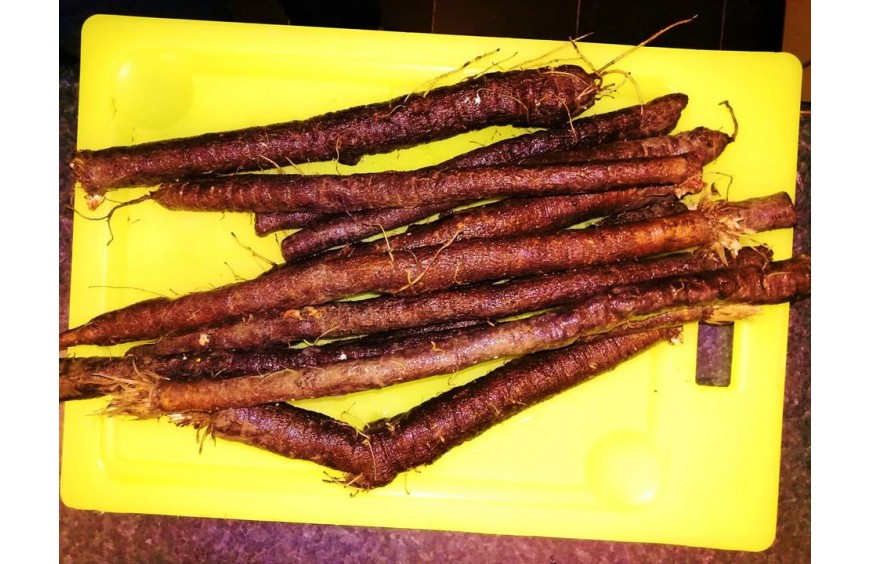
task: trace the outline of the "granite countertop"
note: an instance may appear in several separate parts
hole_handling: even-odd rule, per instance
[[[794,304],[790,317],[787,374],[784,409],[777,535],[772,548],[759,553],[736,552],[662,545],[405,530],[129,514],[116,514],[70,509],[60,502],[59,551],[61,562],[101,561],[244,562],[326,561],[333,562],[382,562],[470,561],[591,562],[677,561],[684,562],[810,562],[810,299]],[[59,219],[60,223],[59,262],[60,330],[67,328],[72,217],[69,207],[73,185],[67,164],[75,147],[78,86],[76,68],[60,67]],[[810,252],[810,114],[808,103],[796,119],[800,119],[799,167],[797,173],[796,198],[799,220],[794,239],[794,252]],[[63,406],[60,407],[60,428],[63,432]]]

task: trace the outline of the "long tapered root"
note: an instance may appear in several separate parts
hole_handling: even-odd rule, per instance
[[[475,327],[443,339],[435,339],[436,347],[424,343],[392,354],[307,368],[291,368],[260,376],[239,377],[221,381],[163,382],[132,387],[129,392],[115,398],[113,405],[117,412],[140,416],[154,412],[212,411],[275,402],[344,395],[348,393],[383,387],[439,374],[451,373],[474,364],[500,357],[522,355],[569,345],[582,337],[604,333],[646,316],[688,307],[723,305],[731,303],[776,303],[793,300],[809,292],[809,256],[801,256],[760,269],[756,266],[687,276],[680,276],[613,288],[562,309],[499,324],[494,327]]]
[[[766,197],[718,205],[713,212],[702,210],[610,228],[566,231],[550,235],[521,236],[502,239],[497,245],[485,240],[457,241],[449,247],[432,246],[419,249],[411,256],[390,257],[383,253],[319,262],[305,263],[294,268],[274,269],[257,278],[206,292],[192,293],[172,300],[157,298],[104,314],[81,326],[62,333],[59,340],[61,348],[79,344],[112,344],[187,332],[267,310],[323,303],[363,292],[394,293],[414,281],[413,289],[421,293],[447,288],[459,280],[466,283],[559,271],[590,265],[673,252],[716,242],[724,249],[735,247],[732,230],[736,226],[743,234],[748,229],[760,231],[793,226],[796,215],[790,197],[781,193]]]

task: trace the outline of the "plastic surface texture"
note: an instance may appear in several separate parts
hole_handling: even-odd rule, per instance
[[[771,306],[735,327],[731,385],[721,389],[695,384],[696,326],[687,326],[682,345],[662,344],[617,369],[527,411],[448,453],[434,464],[402,475],[388,487],[360,494],[327,479],[335,474],[313,463],[287,459],[243,445],[206,439],[200,449],[193,430],[177,428],[165,420],[133,421],[96,416],[104,400],[70,402],[65,409],[61,488],[62,501],[75,508],[111,511],[668,543],[759,551],[773,542],[776,521],[788,306]],[[430,87],[433,79],[481,55],[490,54],[437,83],[448,83],[498,64],[504,69],[544,55],[579,62],[570,44],[535,40],[427,35],[96,16],[83,29],[78,140],[80,148],[99,148],[303,118],[331,110],[382,100]],[[614,65],[633,76],[589,112],[607,111],[676,91],[691,96],[677,130],[703,125],[732,132],[732,117],[719,102],[729,100],[739,120],[738,140],[708,169],[707,178],[734,200],[794,189],[801,69],[795,58],[785,54],[718,52],[642,48]],[[277,237],[256,237],[251,215],[169,212],[150,202],[119,210],[110,224],[75,217],[70,322],[75,327],[99,313],[156,295],[172,296],[253,277],[281,259]],[[399,412],[499,365],[492,361],[451,376],[436,377],[380,391],[299,403],[357,425]],[[330,162],[303,167],[308,172],[417,168],[521,131],[509,128],[492,129],[364,160],[354,168]],[[770,243],[779,259],[791,255],[791,231],[754,235],[752,241]],[[600,67],[628,47],[580,44],[584,56]],[[76,355],[120,353],[123,348],[77,347]],[[130,199],[144,192],[139,189],[110,192],[111,199]],[[76,209],[87,210],[79,189]]]

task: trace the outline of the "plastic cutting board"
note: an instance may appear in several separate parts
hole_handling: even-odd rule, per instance
[[[389,487],[358,494],[327,479],[334,474],[310,462],[290,460],[240,444],[206,441],[200,453],[193,430],[177,428],[165,420],[132,421],[95,416],[104,400],[74,401],[65,407],[60,496],[69,507],[110,511],[668,543],[759,551],[769,546],[775,535],[788,306],[774,306],[735,327],[731,384],[721,389],[695,384],[696,327],[688,325],[682,345],[660,345],[617,369],[527,411],[448,453],[434,464],[402,475]],[[578,62],[570,44],[546,41],[340,30],[99,16],[90,19],[83,28],[78,140],[80,148],[99,148],[303,118],[330,110],[386,99],[429,87],[433,79],[483,54],[482,58],[438,83],[448,83],[498,64],[503,68],[543,56]],[[738,140],[709,168],[708,179],[728,188],[729,198],[740,199],[794,189],[801,68],[791,55],[642,48],[615,65],[633,77],[590,112],[609,111],[674,91],[691,96],[677,130],[703,125],[731,132],[731,117],[719,103],[727,98],[739,118]],[[275,261],[280,259],[277,237],[256,237],[249,214],[168,212],[149,202],[115,214],[112,243],[106,223],[75,218],[70,323],[75,326],[102,312],[157,295],[171,296],[253,277],[269,267],[245,247]],[[388,390],[299,403],[357,425],[401,411],[499,364],[492,362],[456,374],[397,386]],[[509,128],[492,129],[365,160],[355,168],[329,163],[306,166],[306,171],[342,172],[419,167],[521,131]],[[628,49],[623,46],[580,44],[583,54],[598,67]],[[778,259],[791,255],[791,231],[781,231],[753,237],[774,247]],[[120,353],[122,348],[77,347],[76,355]],[[144,192],[140,189],[114,192],[113,199],[129,199]],[[80,189],[75,206],[86,211]]]

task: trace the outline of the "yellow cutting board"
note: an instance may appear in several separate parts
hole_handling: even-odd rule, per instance
[[[207,440],[200,449],[193,430],[177,428],[165,420],[133,421],[98,416],[104,400],[70,402],[65,409],[60,496],[69,507],[109,511],[668,543],[747,550],[768,548],[775,535],[788,308],[781,304],[735,326],[731,384],[721,389],[695,384],[697,327],[688,325],[682,345],[661,345],[601,377],[532,408],[448,453],[434,464],[402,475],[390,486],[361,494],[328,480],[336,474],[310,462],[291,460],[239,444]],[[491,68],[507,68],[541,57],[579,63],[572,46],[558,42],[95,16],[83,28],[78,141],[80,148],[100,148],[302,118],[428,88],[434,78],[485,55],[438,85]],[[642,48],[620,61],[609,81],[622,84],[590,112],[608,111],[675,91],[691,96],[678,130],[704,125],[732,132],[731,117],[719,102],[729,100],[739,120],[739,138],[708,170],[708,178],[735,200],[794,189],[801,68],[791,55]],[[74,218],[70,324],[78,326],[97,314],[157,295],[173,296],[256,276],[280,258],[278,236],[256,237],[249,214],[168,212],[149,202],[118,211],[111,223]],[[455,374],[401,385],[387,390],[299,403],[357,425],[401,411],[499,365],[493,362]],[[510,128],[493,128],[436,143],[366,159],[356,167],[327,163],[304,167],[309,172],[416,168],[522,131]],[[598,67],[628,47],[581,43],[582,54]],[[790,257],[792,233],[787,230],[754,237],[773,246],[778,259]],[[123,348],[78,347],[70,352],[79,355],[119,353]],[[79,189],[75,206],[85,214],[102,215],[109,206],[88,213]],[[144,191],[112,191],[110,199],[131,199]]]

